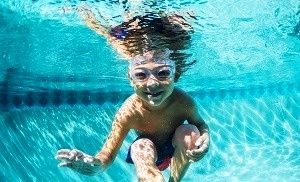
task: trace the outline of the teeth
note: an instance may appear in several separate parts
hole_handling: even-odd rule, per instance
[[[155,93],[146,93],[150,104],[153,105],[157,105],[155,104],[157,101],[157,99],[160,99],[160,94],[161,96],[162,92],[159,92]]]
[[[158,96],[163,92],[158,92],[156,93],[145,93],[149,96],[155,97]]]
[[[150,99],[150,104],[152,105],[156,104],[151,100]]]
[[[154,97],[159,95],[159,93],[152,93],[154,94],[150,94],[153,96],[154,96]]]

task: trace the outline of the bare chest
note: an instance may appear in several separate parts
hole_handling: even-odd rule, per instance
[[[167,135],[167,136],[174,132],[175,132],[176,128],[183,123],[185,119],[183,114],[179,112],[167,111],[163,112],[147,112],[141,115],[136,119],[134,128],[136,129],[138,133],[146,135],[161,136]]]

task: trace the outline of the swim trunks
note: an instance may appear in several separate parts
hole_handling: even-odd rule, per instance
[[[170,136],[168,140],[162,147],[158,147],[156,148],[157,154],[157,158],[156,165],[160,171],[162,171],[169,167],[170,163],[171,163],[171,159],[174,153],[175,149],[172,144],[172,137],[174,136]],[[129,148],[126,160],[127,163],[129,163],[133,164],[133,161],[131,157],[131,145],[130,148]],[[139,135],[135,141],[142,138],[146,138],[144,137],[140,137]]]

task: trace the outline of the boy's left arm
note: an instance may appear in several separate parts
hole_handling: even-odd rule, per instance
[[[200,133],[200,137],[197,140],[195,144],[196,148],[191,150],[187,150],[187,156],[189,157],[192,162],[199,161],[205,155],[208,150],[209,146],[209,139],[210,141],[209,134],[209,130],[208,126],[205,122],[201,117],[199,113],[195,102],[193,100],[188,110],[188,116],[187,120],[189,124],[195,125],[198,129]]]
[[[87,26],[93,30],[98,34],[103,36],[107,38],[108,36],[109,38],[109,27],[107,27],[101,24],[100,21],[97,20],[96,16],[88,6],[79,6],[79,8],[77,10],[79,14],[84,20]],[[101,14],[100,16],[102,17]]]

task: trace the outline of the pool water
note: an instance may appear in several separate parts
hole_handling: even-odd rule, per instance
[[[112,1],[91,1],[85,2],[95,10],[100,9],[105,13],[111,24],[118,24],[122,19],[120,15],[128,8],[137,14],[150,9],[160,8],[167,12],[192,10],[199,20],[190,19],[195,30],[192,38],[193,42],[190,49],[193,53],[192,59],[198,60],[180,79],[177,86],[185,90],[194,97],[198,105],[200,114],[210,127],[211,143],[209,152],[201,161],[191,165],[183,181],[289,181],[300,181],[300,63],[300,2],[295,0],[279,1],[225,1],[215,0],[213,1],[168,1],[157,3],[150,1],[130,1],[123,3]],[[125,99],[133,92],[126,77],[127,63],[119,58],[104,39],[88,29],[72,8],[82,4],[82,1],[25,1],[10,0],[0,3],[0,127],[0,181],[136,181],[133,165],[125,163],[128,148],[135,136],[133,132],[128,135],[115,161],[105,173],[92,177],[87,177],[66,169],[57,168],[58,163],[54,158],[56,151],[62,148],[77,148],[93,155],[101,148],[109,131],[115,113]],[[167,180],[169,171],[163,173]]]

